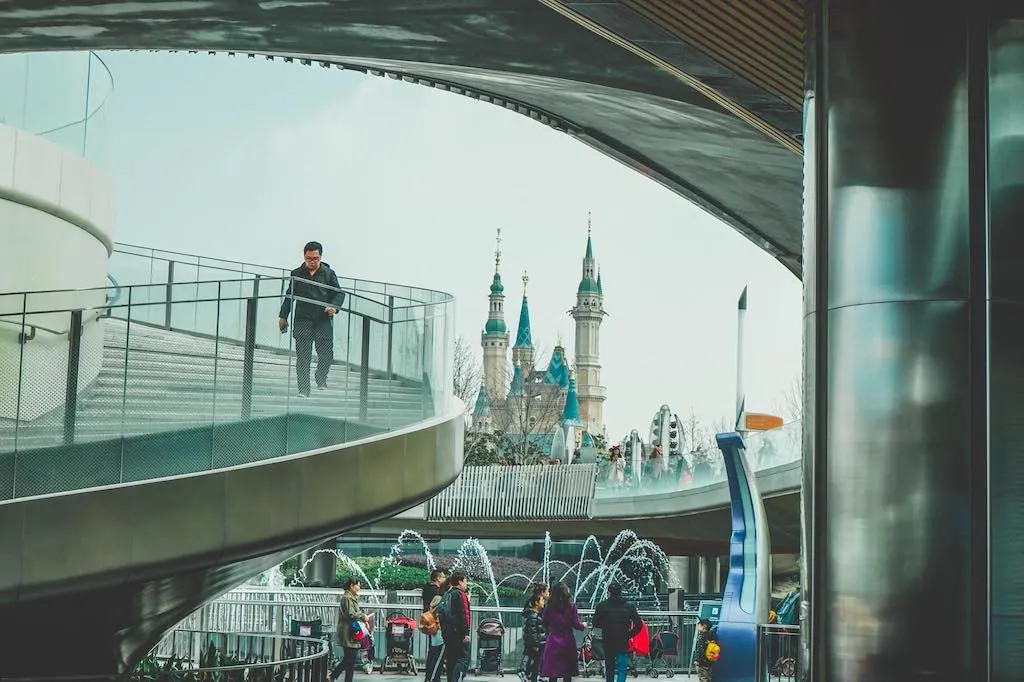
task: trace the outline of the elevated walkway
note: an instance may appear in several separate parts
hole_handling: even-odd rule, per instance
[[[54,363],[55,372],[4,371],[0,379],[0,406],[9,411],[0,416],[0,663],[0,676],[109,673],[129,665],[157,642],[162,633],[202,603],[301,550],[358,525],[392,515],[433,496],[460,473],[462,454],[463,407],[450,395],[449,340],[452,299],[440,293],[373,283],[343,281],[347,301],[334,321],[335,361],[325,389],[308,398],[297,398],[291,337],[277,332],[276,321],[285,280],[224,268],[213,281],[208,268],[189,270],[177,256],[122,252],[111,261],[115,279],[123,282],[135,272],[170,271],[169,281],[122,286],[97,297],[103,304],[84,309],[62,307],[67,292],[0,296],[0,350],[26,370]],[[49,655],[56,640],[62,655]]]
[[[458,480],[432,500],[361,530],[389,535],[406,528],[430,535],[490,537],[540,536],[547,530],[563,537],[612,536],[627,527],[680,553],[723,552],[729,543],[731,528],[728,487],[723,474],[712,472],[705,479],[683,480],[677,475],[667,475],[657,480],[632,480],[624,486],[609,486],[606,471],[594,464],[575,464],[556,467],[467,467]],[[801,422],[794,422],[776,430],[750,435],[747,440],[747,460],[756,471],[757,487],[763,496],[775,553],[796,553],[799,548],[799,493],[803,474],[800,453]]]

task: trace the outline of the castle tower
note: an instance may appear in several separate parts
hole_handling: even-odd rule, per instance
[[[575,322],[575,362],[580,418],[590,433],[604,433],[603,406],[607,391],[600,383],[600,326],[606,313],[603,307],[603,295],[602,286],[593,253],[590,218],[588,213],[588,235],[582,269],[582,276],[577,292],[576,304],[570,312]]]
[[[497,231],[495,258],[495,271],[490,289],[488,318],[481,336],[481,344],[483,352],[483,386],[491,400],[499,400],[504,397],[506,386],[506,373],[507,351],[509,343],[509,335],[504,316],[504,291],[500,275],[501,245],[501,232],[500,227]]]
[[[520,315],[515,344],[513,348],[513,363],[523,367],[528,376],[534,369],[534,348],[532,344],[532,334],[527,295],[527,286],[529,278],[525,271],[522,278],[523,286],[523,294]]]

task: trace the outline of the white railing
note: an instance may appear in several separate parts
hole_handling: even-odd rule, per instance
[[[293,621],[320,621],[325,638],[331,640],[336,629],[341,590],[314,588],[256,588],[242,587],[206,604],[179,624],[175,630],[203,629],[285,637],[290,632]],[[478,650],[476,630],[482,618],[500,618],[504,626],[501,648],[503,670],[516,670],[522,654],[522,605],[514,603],[503,607],[471,605],[471,667],[476,667]],[[376,653],[375,665],[379,665],[385,645],[385,620],[392,614],[398,613],[416,620],[420,614],[421,606],[418,592],[404,591],[387,595],[398,603],[385,602],[385,593],[364,591],[360,596],[360,607],[373,616]],[[679,655],[658,664],[677,670],[687,669],[689,649],[697,619],[694,611],[640,611],[652,637],[663,630],[678,633],[684,645]],[[427,653],[426,639],[418,634],[414,638],[412,652],[420,664],[424,661]],[[593,609],[580,608],[584,622],[588,622]],[[650,663],[645,661],[637,667],[644,668]]]
[[[492,521],[509,519],[528,520],[591,519],[595,495],[597,464],[572,464],[571,465],[487,466],[465,467],[457,481],[425,504],[427,521]]]

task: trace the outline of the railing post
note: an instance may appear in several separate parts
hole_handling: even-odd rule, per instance
[[[173,260],[168,260],[167,279],[165,301],[165,321],[164,325],[165,329],[171,329],[172,323],[172,308],[173,294],[174,266],[175,264]]]
[[[360,420],[364,422],[368,419],[368,398],[369,376],[370,344],[370,326],[371,322],[368,317],[362,317],[362,324],[361,360],[360,373],[359,397],[360,401]]]
[[[78,381],[81,351],[81,342],[83,327],[83,309],[71,311],[70,327],[68,331],[69,343],[68,350],[65,401],[64,420],[64,441],[65,445],[73,444],[75,436],[77,409]]]
[[[394,312],[394,295],[388,295],[388,315],[387,338],[387,379],[392,381],[393,377],[393,334]]]
[[[241,418],[246,421],[251,417],[253,376],[254,368],[254,354],[256,338],[257,310],[258,310],[256,297],[251,297],[246,300],[246,318],[242,381],[242,405]]]

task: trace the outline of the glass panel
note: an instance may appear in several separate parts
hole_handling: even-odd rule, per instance
[[[624,483],[619,485],[615,480],[610,464],[606,461],[602,462],[597,491],[598,497],[630,497],[684,490],[722,483],[725,479],[724,464],[720,450],[669,454],[666,474],[658,479],[648,475],[650,466],[646,443],[641,462],[645,472],[639,484],[635,483],[636,477],[630,469],[628,461]],[[756,472],[788,465],[800,460],[802,443],[802,421],[794,421],[776,429],[748,434],[745,438],[745,456],[751,469]]]
[[[203,281],[211,267],[185,255],[175,262],[174,284],[166,284],[169,254],[126,246],[110,260],[111,274],[123,284],[118,300],[111,301],[112,288],[0,295],[0,377],[0,434],[0,499],[208,470],[324,447],[414,423],[447,403],[450,386],[450,345],[453,305],[445,296],[429,294],[445,302],[431,307],[389,307],[379,292],[349,299],[369,315],[341,310],[326,329],[328,344],[311,339],[311,397],[298,399],[297,355],[293,328],[283,335],[277,326],[285,280],[246,275]],[[77,361],[78,388],[73,403],[66,400],[73,310],[82,310],[83,330]],[[249,300],[254,300],[254,346],[246,350]],[[17,341],[22,328],[35,331],[25,345]],[[325,390],[316,390],[317,380],[327,378]],[[31,449],[32,457],[18,457]]]

